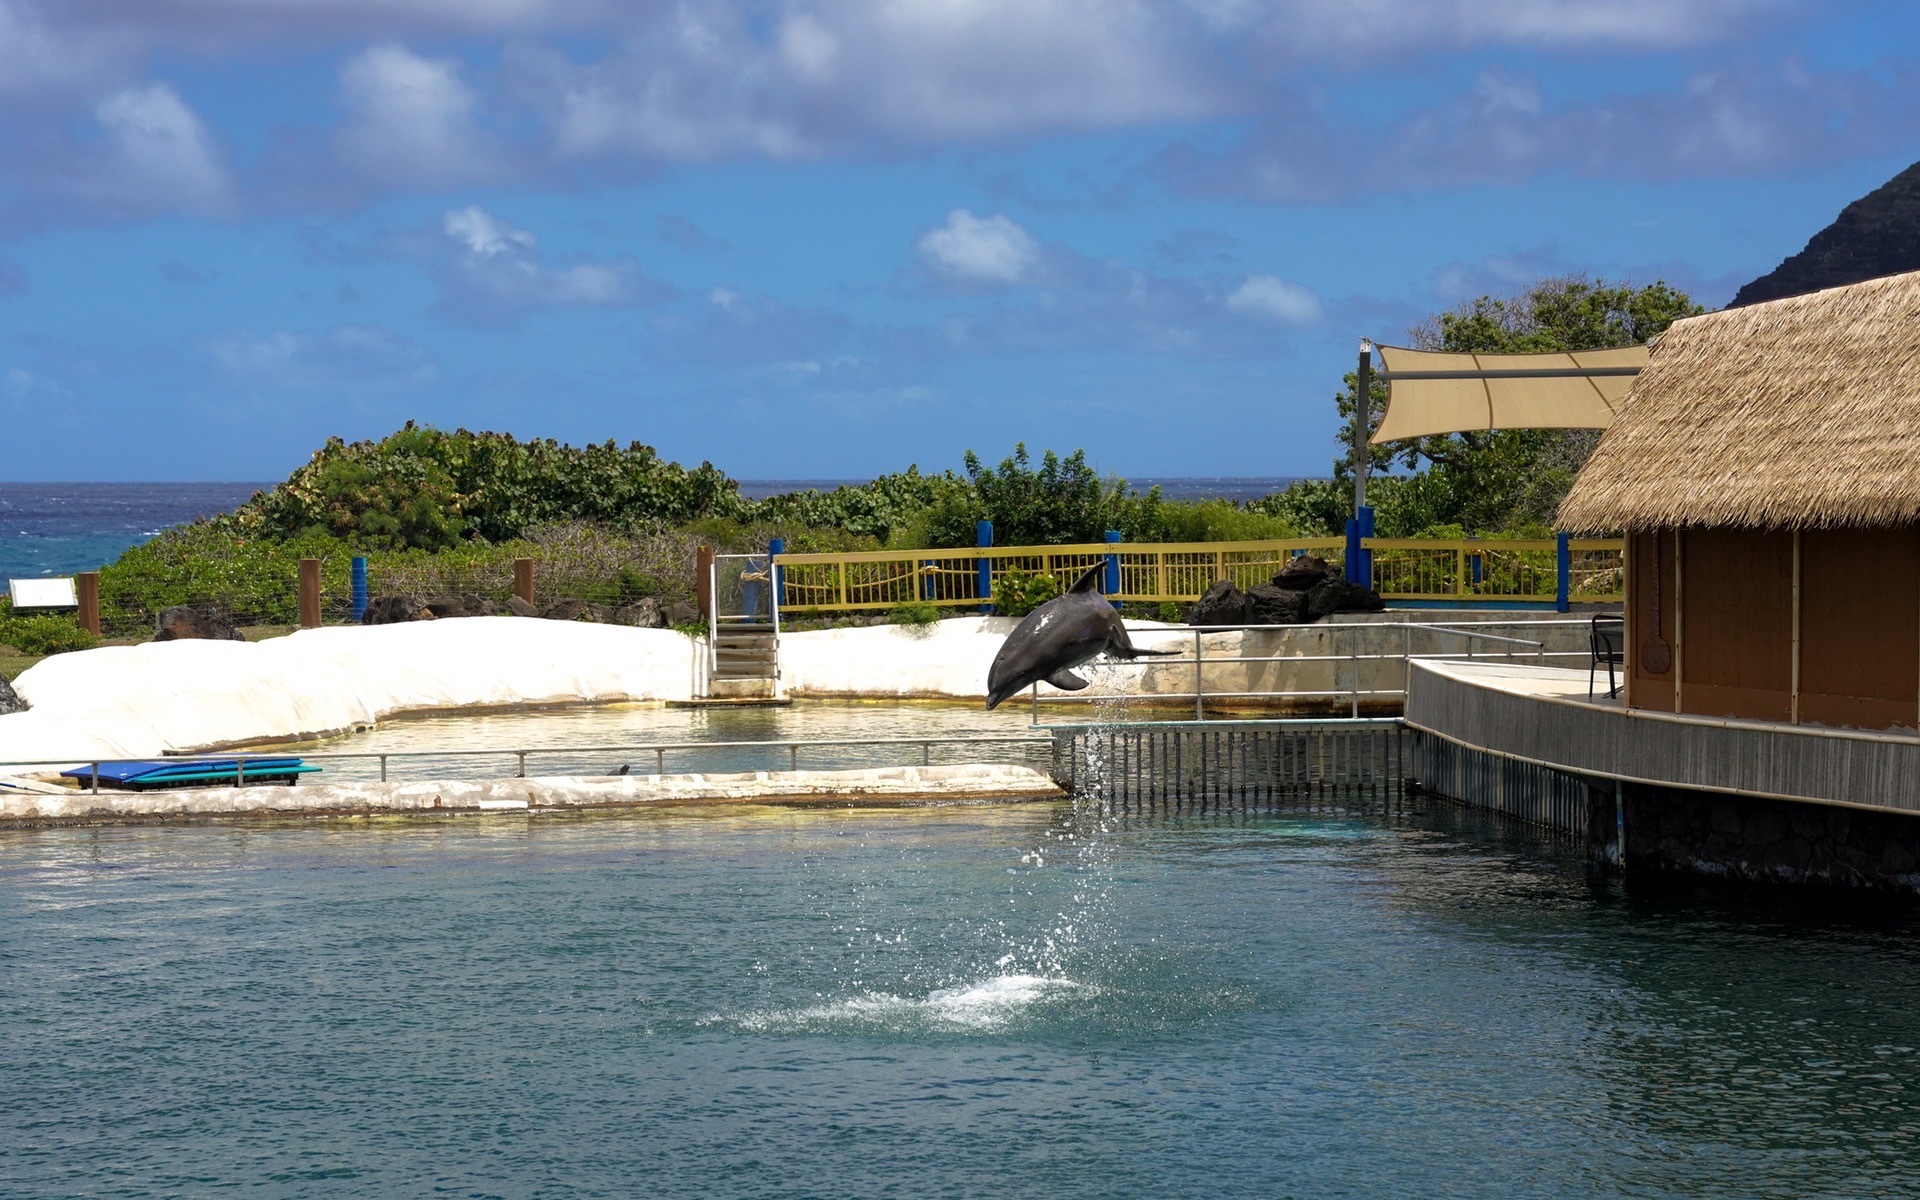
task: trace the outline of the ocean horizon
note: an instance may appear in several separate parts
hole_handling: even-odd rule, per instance
[[[52,576],[96,569],[170,527],[234,510],[258,492],[276,485],[262,481],[162,482],[0,482],[0,589],[7,579]],[[1302,476],[1170,476],[1129,479],[1129,486],[1143,492],[1158,485],[1167,499],[1190,500],[1217,498],[1244,502],[1283,490]],[[870,482],[870,478],[740,480],[741,493],[755,500],[795,491],[822,490]]]

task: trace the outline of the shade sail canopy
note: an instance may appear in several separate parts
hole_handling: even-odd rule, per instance
[[[1581,374],[1585,369],[1624,370],[1644,367],[1649,360],[1649,347],[1643,346],[1546,354],[1482,354],[1437,352],[1385,346],[1378,347],[1389,383],[1388,411],[1370,441],[1374,444],[1447,433],[1524,428],[1605,428],[1611,424],[1635,377],[1631,374]],[[1403,373],[1485,372],[1484,378],[1392,378]]]

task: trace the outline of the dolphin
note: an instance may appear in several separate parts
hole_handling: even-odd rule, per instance
[[[1065,594],[1048,601],[1027,615],[1009,634],[992,663],[989,674],[988,711],[1040,679],[1062,690],[1081,690],[1089,683],[1071,670],[1103,654],[1122,659],[1178,654],[1178,650],[1151,650],[1134,647],[1114,607],[1096,590],[1105,565],[1102,561],[1085,572]]]

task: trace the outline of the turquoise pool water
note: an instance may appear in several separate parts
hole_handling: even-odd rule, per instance
[[[1046,768],[1051,758],[1048,747],[978,742],[977,738],[1035,736],[1027,712],[1006,706],[988,713],[981,704],[826,701],[759,707],[670,707],[654,705],[603,705],[395,719],[363,731],[320,741],[278,744],[324,767],[316,783],[378,779],[378,760],[326,758],[327,754],[391,753],[389,779],[503,778],[518,772],[515,750],[575,747],[631,747],[670,744],[789,741],[820,743],[850,739],[947,739],[926,749],[930,763],[1002,762]],[[717,747],[669,752],[664,761],[667,772],[713,772],[787,769],[795,760],[783,748]],[[638,773],[651,773],[661,761],[652,753],[583,752],[535,754],[528,759],[529,775],[613,774],[623,765]],[[801,769],[844,769],[921,763],[922,749],[911,745],[817,746],[804,750],[796,760]],[[451,754],[447,751],[490,751],[485,754]]]
[[[1912,920],[1600,893],[1552,845],[1452,825],[1442,813],[1393,822],[1256,815],[1107,826],[1062,806],[913,812],[707,811],[584,818],[514,817],[0,832],[0,1193],[25,1196],[1348,1196],[1837,1196],[1911,1194],[1920,1133],[1920,962]]]

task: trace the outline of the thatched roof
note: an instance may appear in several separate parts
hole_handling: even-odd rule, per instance
[[[1558,513],[1560,528],[1582,532],[1684,526],[1790,528],[1920,523],[1920,271],[1681,320],[1659,339],[1614,424],[1607,430]]]

